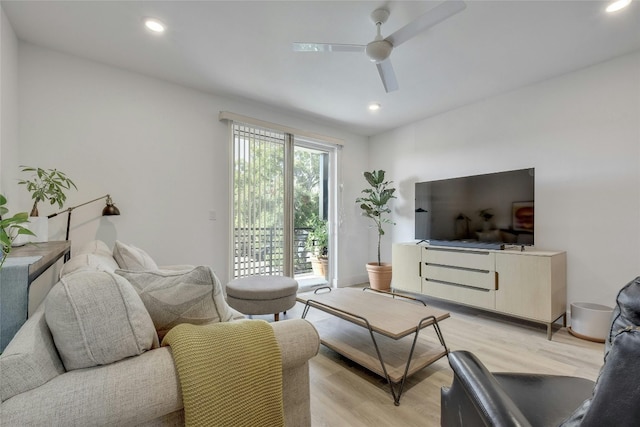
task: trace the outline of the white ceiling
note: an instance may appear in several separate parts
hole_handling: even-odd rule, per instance
[[[612,15],[604,12],[607,1],[468,1],[465,10],[396,48],[391,56],[400,90],[385,94],[375,66],[361,53],[294,53],[290,45],[299,41],[366,44],[375,37],[375,27],[368,17],[379,6],[387,6],[392,15],[382,29],[383,35],[388,35],[439,3],[430,1],[31,1],[2,1],[2,6],[19,39],[43,46],[156,77],[215,94],[253,100],[363,135],[372,135],[479,100],[640,49],[640,2],[636,0],[625,10]],[[151,34],[141,26],[143,17],[155,17],[165,22],[169,28],[163,36]],[[382,103],[382,110],[372,114],[365,108],[370,101]]]

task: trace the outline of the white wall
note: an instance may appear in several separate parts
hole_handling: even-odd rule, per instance
[[[18,95],[17,91],[18,81],[18,44],[16,36],[3,10],[0,7],[0,129],[0,192],[7,197],[11,215],[17,212],[17,187],[13,185],[15,175],[19,169],[17,161],[18,151]]]
[[[530,167],[536,167],[536,248],[566,250],[568,267],[568,302],[583,301],[613,305],[618,289],[640,273],[640,52],[616,59],[411,124],[371,138],[370,168],[387,170],[399,189],[399,199],[395,201],[394,215],[397,226],[392,229],[392,242],[412,241],[414,230],[414,182]],[[390,244],[385,249],[390,258]]]
[[[229,135],[226,123],[218,121],[218,112],[224,110],[344,139],[343,161],[350,166],[343,168],[345,202],[354,200],[360,188],[352,188],[353,174],[366,169],[367,139],[272,110],[259,105],[219,97],[21,42],[18,50],[19,78],[19,98],[20,164],[60,169],[75,181],[80,191],[69,193],[67,206],[73,206],[109,192],[122,213],[120,217],[99,217],[103,204],[97,202],[73,211],[71,238],[74,246],[97,237],[112,245],[116,239],[144,248],[160,265],[186,263],[212,265],[223,282],[227,280],[229,236]],[[343,216],[339,254],[350,254],[339,258],[339,284],[357,283],[365,277],[366,235],[364,226],[350,227],[359,221],[348,208]],[[65,215],[50,220],[50,240],[64,239]],[[216,210],[217,221],[208,220],[210,210]],[[40,211],[47,214],[57,211],[48,206]],[[28,194],[24,192],[23,202],[28,206]]]

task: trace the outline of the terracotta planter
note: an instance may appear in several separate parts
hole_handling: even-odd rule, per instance
[[[371,262],[366,265],[367,270],[369,278],[369,284],[372,289],[380,290],[384,290],[388,291],[391,287],[392,271],[392,263],[382,263],[379,265],[375,262]]]
[[[321,258],[313,257],[311,260],[313,273],[315,276],[319,276],[323,277],[328,278],[328,258]]]

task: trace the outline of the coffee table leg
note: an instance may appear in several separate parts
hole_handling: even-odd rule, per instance
[[[346,311],[331,307],[332,310],[340,312],[361,320],[366,326],[366,328],[369,332],[378,358],[383,372],[391,391],[394,401],[395,406],[399,406],[400,395],[397,395],[392,382],[387,371],[383,358],[374,335],[374,332],[368,320],[365,318]],[[311,307],[312,303],[319,306],[330,307],[325,304],[311,300],[307,300],[301,318],[304,319],[308,313],[309,308]],[[414,347],[415,345],[415,339],[414,341]]]
[[[438,324],[437,319],[433,316],[429,316],[420,320],[416,328],[416,330],[410,351],[408,355],[407,362],[405,366],[405,370],[398,389],[396,389],[388,374],[384,360],[378,346],[372,329],[366,319],[361,318],[366,324],[375,347],[377,355],[391,391],[395,406],[399,406],[401,397],[408,375],[409,368],[412,360],[414,351],[417,343],[418,336],[424,322],[431,321],[437,336],[447,355],[449,352]]]
[[[433,326],[437,336],[441,344],[444,348],[447,355],[449,352],[438,324],[437,319],[433,316],[429,316],[420,320],[417,326],[412,345],[410,350],[405,368],[404,374],[402,378],[398,392],[397,399],[392,389],[392,393],[394,396],[394,404],[399,407],[399,401],[403,391],[406,380],[408,376],[409,367],[412,360],[419,333],[422,328],[422,324],[426,321],[432,321]]]
[[[370,334],[379,361],[386,380],[389,386],[394,402],[394,406],[399,406],[401,397],[408,374],[408,372],[418,338],[419,332],[422,328],[423,322],[431,321],[437,336],[441,344],[445,350],[445,355],[449,352],[438,324],[437,319],[433,316],[429,316],[421,319],[416,328],[413,341],[405,367],[405,371],[397,391],[387,371],[385,363],[375,337],[374,332],[368,320],[363,317],[334,307],[330,307],[317,301],[307,300],[301,318],[305,319],[312,304],[329,308],[334,311],[340,312],[361,320],[365,325]]]

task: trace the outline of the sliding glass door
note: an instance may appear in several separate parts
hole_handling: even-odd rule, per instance
[[[296,140],[294,135],[237,123],[233,123],[233,278],[259,274],[268,275],[284,275],[297,278],[302,286],[326,283],[329,277],[328,253],[331,246],[330,238],[331,186],[330,172],[331,168],[332,148],[309,140]]]
[[[308,286],[326,284],[329,279],[329,265],[330,229],[329,225],[330,199],[329,195],[330,175],[329,171],[330,153],[326,148],[320,147],[313,143],[297,140],[294,149],[294,165],[293,169],[294,183],[293,187],[294,215],[294,241],[295,245],[294,258],[295,276],[301,286]]]

